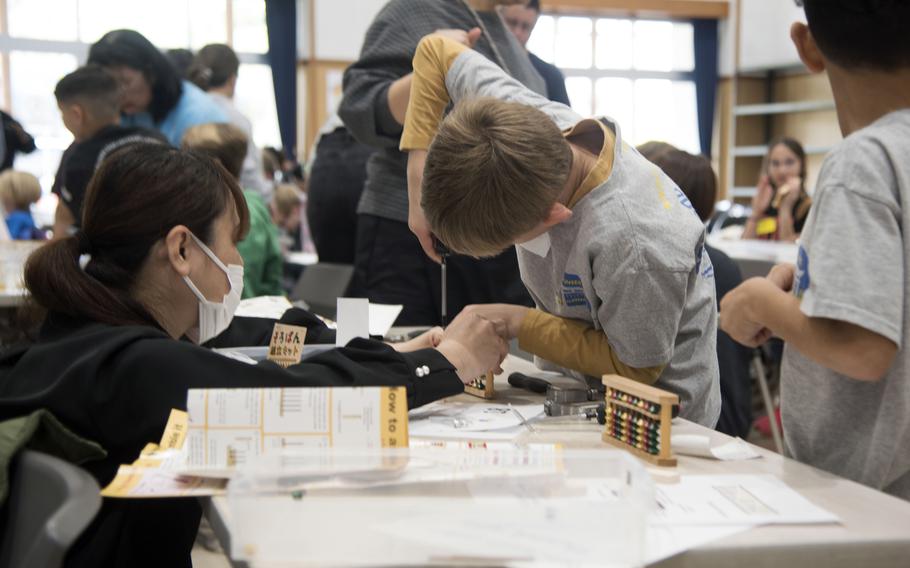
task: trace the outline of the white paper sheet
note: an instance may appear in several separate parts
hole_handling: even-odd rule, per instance
[[[403,309],[402,305],[377,304],[369,303],[369,334],[375,336],[385,337],[393,325],[395,321]]]
[[[251,458],[272,453],[317,447],[374,448],[407,446],[407,431],[390,425],[405,422],[404,387],[295,387],[290,388],[210,389],[192,389],[188,391],[186,437],[183,449],[186,464],[178,471],[188,475],[216,477],[228,477]]]
[[[359,337],[368,338],[370,332],[369,315],[370,317],[369,300],[362,298],[337,298],[337,317],[336,346],[345,346],[351,339]]]
[[[710,436],[690,434],[674,434],[671,439],[671,443],[674,453],[716,459],[724,461],[746,460],[762,457],[751,446],[740,438],[736,438],[726,443],[712,447]]]
[[[285,296],[261,296],[242,300],[236,310],[235,315],[241,317],[255,317],[273,319],[280,319],[284,313],[293,306]]]
[[[454,402],[438,402],[409,412],[409,433],[411,437],[443,439],[470,440],[512,440],[532,428],[531,421],[543,415],[543,405],[523,405],[485,404]]]
[[[750,525],[734,525],[720,526],[710,525],[690,526],[656,525],[650,524],[646,531],[646,564],[652,564],[675,555],[754,528]]]
[[[610,523],[604,523],[604,518],[586,519],[587,511],[583,506],[578,508],[578,517],[549,523],[538,519],[531,519],[518,525],[502,525],[478,515],[471,515],[461,518],[445,515],[432,518],[411,518],[393,522],[378,529],[390,535],[425,545],[429,543],[440,552],[439,561],[448,558],[476,558],[493,564],[518,567],[553,566],[555,557],[561,566],[619,567],[636,564],[618,554],[602,555],[603,542],[615,535],[605,536],[603,532]],[[644,532],[643,564],[651,564],[693,548],[751,529],[755,525],[683,525],[661,524],[649,521]],[[581,501],[610,503],[609,491],[585,496]]]
[[[653,522],[657,524],[692,525],[740,525],[837,523],[839,518],[827,511],[816,506],[778,479],[770,475],[683,475],[678,484],[661,484],[656,486],[656,496],[659,508],[653,515]]]

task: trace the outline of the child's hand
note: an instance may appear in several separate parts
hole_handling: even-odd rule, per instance
[[[770,204],[774,191],[767,175],[762,175],[759,181],[755,195],[753,196],[751,205],[752,209],[752,217],[757,218],[762,216]]]
[[[799,177],[791,177],[783,186],[779,188],[775,200],[775,207],[779,210],[788,212],[792,212],[792,209],[799,197],[802,184],[802,179]]]
[[[456,29],[437,29],[434,33],[434,35],[440,35],[461,43],[469,48],[473,48],[482,33],[481,29],[479,27],[475,27],[468,31]]]
[[[779,290],[776,285],[766,278],[757,277],[745,281],[739,286],[725,295],[720,306],[719,322],[720,328],[728,334],[736,341],[749,347],[757,347],[771,338],[772,332],[759,321],[760,313],[754,306],[762,306],[762,298],[771,290]]]
[[[408,166],[407,170],[409,206],[408,223],[409,229],[415,234],[427,256],[437,262],[441,262],[441,258],[434,248],[432,233],[421,206],[422,181],[427,152],[423,150],[411,150],[408,155]]]
[[[510,340],[518,336],[524,319],[530,309],[524,306],[507,304],[482,304],[480,305],[470,305],[465,308],[463,312],[478,314],[485,318],[505,322],[506,335],[503,339]]]
[[[464,310],[448,326],[437,348],[455,367],[459,378],[466,384],[489,371],[502,372],[500,365],[508,353],[508,343],[502,338],[505,334],[505,324],[501,321],[493,321],[475,313],[471,313]]]
[[[780,263],[782,264],[775,265],[766,278],[783,291],[790,292],[793,284],[795,272],[795,266],[791,263]]]

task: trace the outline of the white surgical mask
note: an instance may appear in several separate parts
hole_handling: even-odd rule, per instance
[[[207,246],[190,232],[191,237],[203,251],[226,275],[229,281],[230,289],[221,302],[214,302],[207,299],[187,276],[183,277],[184,281],[199,301],[199,321],[195,341],[200,344],[204,343],[222,333],[229,325],[240,302],[243,288],[243,265],[230,264],[226,266]]]
[[[545,258],[550,250],[551,243],[549,234],[546,232],[528,241],[516,245],[540,257]]]

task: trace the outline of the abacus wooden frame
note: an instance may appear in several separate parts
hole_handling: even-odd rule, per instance
[[[606,423],[602,437],[603,441],[621,448],[646,461],[662,467],[673,467],[677,465],[676,457],[672,454],[671,441],[671,426],[673,407],[679,403],[678,395],[616,375],[604,375],[602,381],[605,386],[605,418],[610,416],[611,406],[618,407],[640,413],[659,421],[658,437],[660,446],[660,450],[657,455],[651,454],[615,438],[608,434]],[[659,405],[660,409],[657,415],[622,401],[610,399],[607,395],[611,388]]]

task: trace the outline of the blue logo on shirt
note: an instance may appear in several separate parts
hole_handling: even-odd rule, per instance
[[[700,274],[702,278],[709,279],[714,278],[714,272],[713,265],[707,252],[703,245],[699,245],[696,250],[695,269],[696,273]]]
[[[590,303],[585,295],[580,276],[568,273],[564,273],[562,285],[562,290],[563,300],[566,306],[571,307],[586,307],[590,310]]]
[[[793,289],[793,293],[797,298],[801,299],[808,288],[810,284],[809,267],[809,259],[806,250],[800,245],[798,253],[797,265],[794,277]]]
[[[689,199],[679,187],[674,187],[676,194],[678,200],[680,204],[689,209],[695,210]]]

